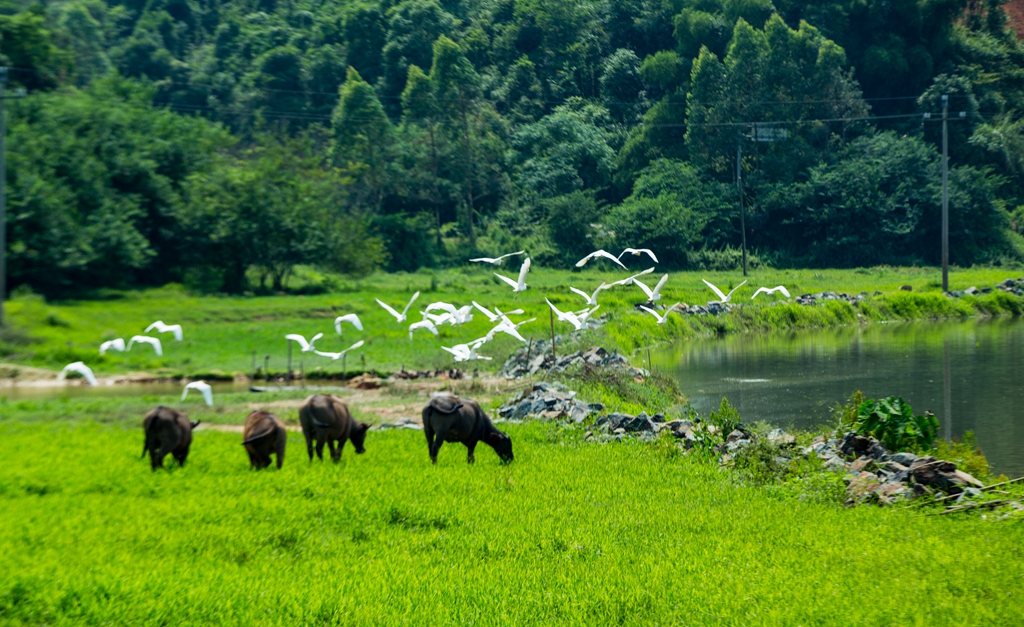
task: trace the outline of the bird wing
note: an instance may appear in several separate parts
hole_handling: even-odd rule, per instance
[[[652,301],[660,298],[660,292],[663,287],[666,283],[668,279],[668,274],[664,274],[655,287],[651,294],[649,295]]]
[[[756,297],[762,293],[769,293],[773,290],[771,290],[765,287],[759,287],[751,297],[751,300],[755,299]]]
[[[313,336],[309,341],[309,349],[312,350],[314,344],[318,339],[322,338],[324,334],[322,332]]]
[[[596,252],[587,255],[583,258],[576,262],[575,267],[582,267],[593,257],[597,254]]]
[[[521,336],[515,328],[506,324],[502,324],[495,327],[495,331],[503,332],[519,340],[519,341],[526,342],[526,339]]]
[[[416,329],[424,328],[430,331],[436,336],[438,333],[436,328],[434,324],[429,320],[421,320],[410,325],[409,329],[410,333]]]
[[[579,289],[574,287],[570,286],[569,290],[583,297],[587,300],[588,304],[591,300],[590,295]]]
[[[518,280],[517,289],[525,288],[525,280],[530,268],[531,264],[530,258],[526,258],[522,265],[519,273]]]
[[[625,269],[626,267],[618,258],[611,254],[603,250],[599,250],[591,254],[598,256],[604,257],[614,262]]]
[[[579,318],[581,325],[586,323],[586,322],[596,310],[600,308],[600,305],[596,305],[591,309],[587,310],[584,314],[580,315]]]
[[[643,253],[648,255],[655,263],[660,263],[651,249],[640,249],[633,253],[635,254],[639,254]]]
[[[414,294],[408,302],[402,312],[402,314],[404,317],[411,306],[416,300],[419,296],[421,292],[417,291]]]
[[[523,254],[526,252],[523,250],[512,253],[509,253],[501,256],[496,259],[498,261],[504,260],[506,258]]]
[[[314,350],[314,354],[321,356],[331,358],[329,359],[335,360],[339,359],[344,353],[343,352],[339,353],[333,353],[325,352]]]
[[[398,320],[400,321],[402,318],[402,314],[400,314],[394,309],[379,299],[375,299],[378,304],[384,309]]]
[[[207,405],[209,406],[213,406],[213,402],[212,389],[207,383],[205,386],[198,387],[202,394]]]
[[[174,325],[168,325],[164,331],[171,331],[173,334],[176,341],[183,341],[183,332],[182,328],[180,324]]]
[[[524,310],[520,308],[521,309],[517,309],[510,311],[504,313],[498,312],[501,316],[515,315],[519,315],[524,313]],[[495,311],[498,311],[496,307]]]
[[[158,356],[162,356],[162,345],[159,339],[150,337],[142,336],[138,336],[138,340],[149,344],[153,346],[155,352]]]
[[[499,317],[492,312],[478,304],[476,301],[472,301],[472,305],[478,310],[488,317],[489,320],[493,322],[495,320]]]
[[[455,306],[451,304],[443,302],[435,302],[430,304],[426,307],[425,311],[430,312],[436,310],[441,310],[446,311],[450,313],[455,313],[457,310]]]
[[[302,350],[305,351],[309,347],[309,343],[307,341],[302,335],[296,334],[288,334],[284,337],[288,340],[293,341],[299,344]]]
[[[509,278],[497,273],[493,274],[509,285],[513,287],[513,289],[518,289],[518,283],[510,278]]]
[[[653,296],[653,291],[642,282],[636,279],[632,279],[632,283],[641,289],[646,295],[649,299]]]
[[[455,349],[459,348],[459,346],[450,348],[442,346],[441,348],[447,352],[448,352],[454,356],[458,357],[462,355],[461,351]],[[473,261],[475,260],[470,260]]]
[[[726,298],[725,294],[717,287],[706,280],[702,279],[703,282],[718,296],[720,300],[724,301]]]
[[[364,341],[360,340],[352,345],[347,349],[341,353],[343,354],[347,352],[361,347],[364,345]]]
[[[354,326],[358,330],[362,331],[363,327],[358,315],[354,314],[346,314],[335,319],[335,325],[338,333],[341,334],[341,322],[348,322]]]
[[[775,290],[779,291],[783,294],[788,298],[792,297],[791,296],[790,293],[785,287],[780,285],[775,288]]]
[[[559,310],[545,297],[545,300],[553,312],[555,313],[559,320],[562,320],[565,314]]]
[[[143,332],[149,332],[155,328],[158,332],[163,332],[164,323],[162,321],[158,320],[149,325]]]
[[[659,322],[662,320],[662,316],[660,315],[655,311],[649,308],[644,306],[640,306],[640,310],[641,309],[649,313],[656,318]]]
[[[726,296],[724,300],[728,300],[734,292],[744,285],[747,281],[748,280],[745,280],[739,284],[730,291]]]
[[[489,258],[483,257],[485,258],[475,258],[468,260],[471,262],[484,262],[493,264],[497,263],[498,259]]]

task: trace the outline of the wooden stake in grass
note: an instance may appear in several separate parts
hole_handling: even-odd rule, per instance
[[[553,360],[557,360],[556,352],[554,327],[553,320],[553,311],[549,309],[550,330],[551,336],[551,347]]]
[[[647,351],[648,371],[649,375],[653,373],[653,371],[651,363],[651,358],[650,349],[648,346]]]
[[[292,379],[292,342],[287,340],[286,339],[287,345],[288,354],[287,361],[287,368],[286,383],[290,383]]]

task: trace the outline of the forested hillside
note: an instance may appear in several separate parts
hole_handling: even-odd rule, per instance
[[[204,290],[281,289],[296,265],[309,264],[353,274],[459,263],[474,253],[528,248],[537,262],[563,266],[597,245],[654,247],[667,268],[736,267],[741,234],[736,162],[741,161],[748,242],[758,263],[815,267],[938,262],[942,95],[949,95],[951,260],[960,265],[1021,260],[1024,238],[1024,51],[1000,0],[414,0],[374,2],[294,0],[52,0],[42,5],[6,0],[0,11],[0,62],[10,67],[8,87],[24,87],[28,96],[8,102],[8,239],[11,282],[54,296],[91,288],[182,282]]]

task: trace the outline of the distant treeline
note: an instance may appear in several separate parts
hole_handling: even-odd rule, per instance
[[[0,62],[10,67],[8,87],[25,87],[29,96],[9,102],[8,241],[10,284],[57,296],[95,288],[182,282],[206,290],[282,289],[294,267],[305,264],[351,274],[460,263],[471,255],[527,247],[538,262],[564,266],[595,247],[641,246],[656,249],[665,267],[736,267],[741,236],[736,156],[740,153],[748,241],[758,264],[820,266],[937,263],[939,250],[942,95],[949,95],[951,259],[960,265],[1024,259],[1024,51],[998,0],[532,0],[336,2],[257,0],[55,0],[44,4],[0,3]]]

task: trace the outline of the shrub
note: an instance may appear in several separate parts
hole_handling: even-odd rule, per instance
[[[900,397],[891,396],[884,399],[869,399],[860,404],[852,430],[862,436],[876,437],[888,450],[896,451],[909,449],[926,450],[933,448],[938,432],[938,421],[930,411],[922,415],[914,415],[911,407]]]

